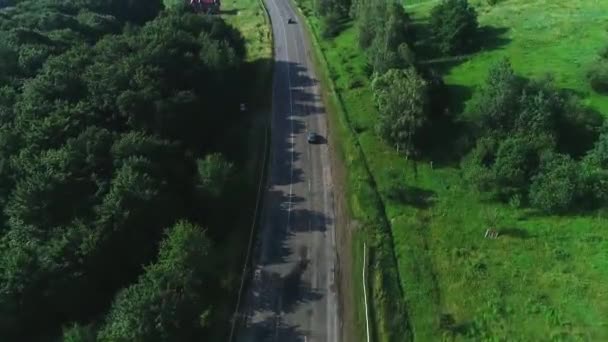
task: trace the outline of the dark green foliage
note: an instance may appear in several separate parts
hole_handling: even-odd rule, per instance
[[[360,15],[356,23],[358,30],[358,43],[360,48],[365,49],[369,48],[374,40],[376,34],[375,19],[372,13],[367,11],[363,11]]]
[[[463,168],[465,172],[465,178],[466,182],[479,191],[485,192],[493,190],[495,181],[492,173],[491,168],[496,158],[496,152],[498,147],[498,143],[493,137],[484,137],[477,140],[477,144],[470,154],[463,160]]]
[[[331,38],[336,36],[342,28],[342,22],[348,17],[351,6],[351,0],[314,0],[313,2],[315,11],[319,16],[321,20],[321,33],[324,38]]]
[[[351,0],[314,0],[314,7],[317,13],[321,16],[326,16],[332,14],[340,18],[345,18],[348,16],[351,6]]]
[[[488,192],[503,200],[508,200],[516,195],[525,198],[533,176],[537,173],[540,163],[541,156],[547,151],[551,151],[554,147],[554,143],[551,137],[546,136],[514,135],[498,141],[495,137],[489,136],[479,139],[476,146],[465,163],[466,177],[478,190]]]
[[[541,210],[548,212],[562,212],[571,209],[574,205],[579,196],[581,184],[579,167],[577,163],[568,156],[558,154],[550,153],[543,156],[539,173],[534,177],[530,190],[530,200],[532,205]]]
[[[478,123],[479,129],[482,134],[489,134],[508,135],[515,132],[527,135],[549,135],[558,138],[574,123],[587,120],[576,117],[586,113],[566,94],[557,90],[550,77],[533,81],[526,81],[516,76],[508,60],[504,59],[500,61],[490,69],[486,82],[475,94],[468,109],[468,115]],[[590,125],[597,125],[597,122],[586,122]]]
[[[495,159],[492,168],[497,193],[504,198],[509,198],[513,195],[521,195],[526,193],[530,180],[537,170],[540,162],[540,157],[543,152],[552,148],[551,143],[543,141],[542,137],[538,136],[514,136],[501,141],[497,151]]]
[[[237,118],[232,102],[242,94],[241,66],[245,50],[240,33],[217,18],[204,17],[177,10],[158,15],[159,1],[25,1],[0,16],[0,204],[0,341],[45,340],[64,334],[65,341],[93,341],[97,323],[118,290],[132,284],[156,255],[163,230],[184,217],[200,224],[206,216],[217,217],[222,213],[210,212],[209,197],[222,203],[238,168],[217,154],[204,158],[210,151],[222,151],[221,140]],[[185,236],[201,243],[192,226],[181,223],[170,237],[163,248],[157,265],[149,267],[138,283],[119,296],[111,315],[135,315],[142,325],[153,327],[155,338],[201,339],[202,328],[177,330],[175,325],[187,326],[198,320],[205,302],[205,291],[194,291],[187,297],[165,294],[159,286],[190,290],[199,285],[204,262],[182,259],[205,256],[180,239]],[[177,307],[161,328],[127,308],[131,302],[141,306],[136,310],[156,310],[145,306],[166,300]],[[111,324],[112,337],[139,331],[128,327],[126,332]],[[197,160],[210,161],[202,169],[203,179],[197,173]],[[184,265],[181,269],[168,270],[171,262]],[[200,273],[193,280],[187,268]],[[227,228],[210,225],[210,232]],[[185,256],[172,255],[180,247]],[[196,187],[204,184],[205,197]],[[133,341],[149,335],[133,335]]]
[[[608,59],[602,59],[602,60],[594,62],[587,71],[586,76],[591,87],[596,91],[602,93],[608,93]]]
[[[432,9],[429,24],[433,39],[438,48],[442,53],[447,55],[468,53],[472,51],[476,48],[477,44],[478,23],[475,8],[470,5],[467,0],[442,0],[442,2]]]
[[[411,21],[401,5],[396,3],[389,3],[385,17],[386,21],[378,29],[372,46],[368,53],[371,59],[374,70],[379,73],[383,73],[392,68],[405,68],[413,65],[414,59],[414,53],[408,46],[414,42],[413,30],[410,27]]]
[[[360,12],[357,24],[359,31],[359,44],[361,48],[366,49],[369,63],[372,67],[373,71],[379,73],[384,73],[390,69],[397,68],[405,68],[413,65],[415,61],[414,53],[411,47],[413,45],[415,36],[412,27],[411,20],[405,11],[402,5],[395,3],[375,3],[371,1],[362,3],[361,2],[359,10]]]
[[[417,73],[414,68],[402,70],[392,69],[382,75],[375,77],[372,83],[372,89],[379,114],[377,128],[380,136],[393,146],[405,153],[410,153],[414,151],[414,139],[419,130],[428,120],[428,100],[427,83]]]
[[[605,46],[598,52],[599,56],[598,60],[593,61],[588,68],[586,72],[586,76],[588,81],[590,85],[596,92],[603,93],[608,93],[608,45]]]
[[[516,105],[523,88],[523,84],[516,76],[508,60],[504,59],[490,68],[485,84],[479,88],[471,101],[470,111],[477,121],[478,119],[481,127],[485,131],[501,131],[508,130],[512,125],[518,109]]]
[[[534,81],[525,81],[516,76],[507,60],[502,60],[490,70],[486,84],[474,95],[468,114],[478,125],[480,138],[476,147],[464,164],[468,180],[480,190],[490,192],[501,200],[508,201],[515,197],[526,200],[535,207],[543,211],[555,213],[587,206],[596,206],[607,198],[603,189],[607,180],[604,163],[605,135],[601,135],[594,148],[587,153],[581,166],[570,155],[577,157],[590,147],[602,121],[580,107],[573,98],[557,90],[549,77]]]
[[[414,33],[411,27],[411,20],[401,4],[395,3],[389,3],[387,10],[387,21],[385,24],[385,34],[386,36],[385,41],[387,46],[391,49],[398,49],[402,43],[411,44],[414,42]]]
[[[603,127],[602,126],[602,131],[593,148],[589,151],[585,157],[585,163],[590,166],[604,169],[608,169],[608,123],[605,123]]]
[[[63,330],[63,342],[96,342],[97,340],[96,336],[96,332],[92,326],[82,326],[75,324],[68,328]]]
[[[233,164],[227,161],[218,153],[217,153],[207,155],[203,160],[197,160],[198,178],[197,187],[202,194],[217,198],[222,194],[229,183],[231,177],[233,176],[234,168]]]
[[[596,207],[608,203],[608,124],[605,124],[600,135],[593,148],[588,151],[581,163],[582,174],[584,181],[584,186],[583,191],[588,204],[592,207]]]
[[[321,18],[321,26],[322,34],[324,38],[328,38],[335,37],[339,33],[340,23],[341,18],[339,14],[335,12],[331,12]]]
[[[98,341],[189,341],[201,337],[205,327],[204,317],[208,315],[210,308],[204,292],[208,287],[209,272],[210,242],[205,236],[201,228],[186,222],[180,222],[168,231],[167,236],[160,246],[158,260],[147,267],[136,283],[121,291],[117,296],[107,317],[106,322],[99,332]]]

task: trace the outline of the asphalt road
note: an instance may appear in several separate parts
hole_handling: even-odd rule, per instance
[[[310,57],[309,47],[304,36],[303,28],[288,0],[265,0],[271,18],[274,41],[274,64],[272,130],[268,186],[264,201],[262,222],[254,250],[254,274],[249,288],[246,292],[237,337],[237,341],[302,341],[306,342],[339,341],[338,298],[336,280],[337,263],[334,220],[333,190],[328,147],[326,118]],[[322,137],[319,144],[307,144],[306,137],[308,131],[318,132]],[[293,18],[296,22],[288,25],[288,18]]]

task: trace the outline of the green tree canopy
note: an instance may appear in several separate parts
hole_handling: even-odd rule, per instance
[[[427,82],[418,75],[413,68],[402,70],[392,69],[382,75],[376,76],[372,83],[372,89],[374,96],[374,100],[379,111],[379,115],[377,127],[380,136],[393,146],[407,153],[412,152],[414,148],[414,137],[418,131],[428,120]]]
[[[96,333],[96,321],[120,289],[131,285],[155,256],[164,229],[182,218],[201,223],[205,217],[213,216],[196,187],[201,184],[218,199],[225,196],[223,165],[208,163],[204,179],[200,178],[197,160],[214,160],[215,156],[204,157],[212,151],[223,152],[220,140],[234,124],[238,114],[232,103],[242,90],[242,65],[245,55],[244,42],[238,31],[217,17],[200,16],[181,10],[161,12],[158,1],[22,0],[0,14],[0,70],[5,70],[0,79],[0,270],[0,340],[46,340],[58,337],[61,327],[73,322],[79,323],[63,333],[67,340],[86,340],[92,331]],[[166,296],[179,308],[166,322],[166,331],[173,336],[182,336],[177,327],[193,323],[192,308],[184,299],[203,304],[203,297],[179,297]],[[142,280],[143,285],[135,285],[119,297],[130,303],[142,296],[142,306],[155,300],[165,300],[165,294],[150,281]],[[170,276],[181,283],[171,287],[181,290],[180,284],[195,286],[185,274],[192,261],[173,260],[161,253],[160,260],[185,264],[184,269]],[[166,266],[152,266],[154,277],[163,280]],[[193,329],[180,340],[192,340]],[[115,312],[130,312],[123,308]]]
[[[445,54],[459,54],[471,52],[477,46],[477,35],[478,28],[477,13],[474,7],[469,4],[468,0],[442,0],[439,4],[432,9],[429,24],[433,38],[439,50]]]
[[[565,155],[551,153],[543,156],[540,171],[534,178],[530,190],[530,199],[532,204],[539,209],[548,212],[562,212],[572,208],[576,204],[575,201],[579,198],[581,182],[580,177],[580,171],[576,162],[569,157]]]
[[[190,341],[206,327],[201,324],[201,318],[205,316],[209,309],[205,291],[208,273],[206,260],[210,257],[210,244],[200,227],[183,221],[178,223],[169,230],[166,238],[161,245],[157,261],[146,268],[145,272],[135,284],[121,291],[116,298],[105,323],[98,335],[100,341]]]

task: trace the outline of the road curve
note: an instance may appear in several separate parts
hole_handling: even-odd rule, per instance
[[[245,301],[241,313],[243,320],[238,329],[237,340],[245,342],[272,341],[334,342],[340,340],[336,278],[337,264],[334,216],[333,189],[328,146],[326,117],[303,29],[289,0],[264,0],[272,23],[274,43],[274,67],[269,180],[264,201],[262,222],[254,250],[254,269],[252,282],[244,297]],[[319,144],[307,144],[306,137],[307,131],[314,131],[323,136]],[[293,18],[296,22],[289,25],[288,18]]]

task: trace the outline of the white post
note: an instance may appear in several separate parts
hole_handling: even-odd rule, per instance
[[[366,324],[367,338],[367,342],[370,342],[369,321],[368,312],[368,307],[366,289],[366,277],[365,272],[367,263],[366,262],[366,245],[364,241],[364,251],[363,270],[363,284],[364,296],[365,310]]]

